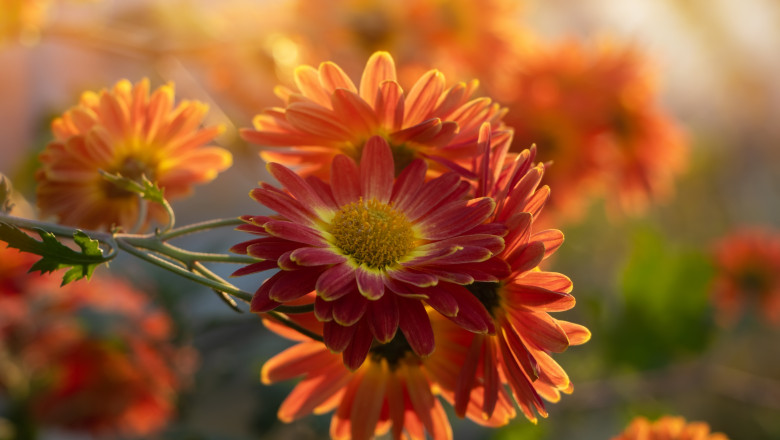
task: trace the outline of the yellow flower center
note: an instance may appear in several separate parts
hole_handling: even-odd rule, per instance
[[[403,214],[391,206],[372,199],[366,203],[362,199],[344,206],[333,218],[329,232],[333,235],[337,247],[345,254],[349,256],[358,264],[363,264],[372,268],[384,268],[397,262],[401,258],[414,248],[414,236],[411,224]]]

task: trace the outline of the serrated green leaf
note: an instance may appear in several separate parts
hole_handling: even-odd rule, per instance
[[[9,247],[17,249],[21,251],[38,255],[42,257],[31,267],[30,272],[39,271],[43,273],[48,273],[65,268],[70,268],[64,275],[62,285],[83,278],[89,278],[97,266],[110,260],[112,257],[105,257],[99,246],[99,242],[91,238],[86,234],[80,231],[75,231],[73,241],[79,246],[80,252],[62,244],[53,234],[42,229],[34,229],[41,239],[39,241],[12,225],[0,221],[0,241],[6,242]]]
[[[118,187],[124,190],[138,194],[143,198],[150,201],[162,204],[164,203],[164,199],[163,190],[153,183],[144,175],[141,176],[141,181],[139,182],[125,177],[119,174],[112,174],[101,170],[100,173],[102,177]]]

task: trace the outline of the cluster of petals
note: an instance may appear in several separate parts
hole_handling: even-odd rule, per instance
[[[283,191],[265,183],[250,193],[255,200],[278,213],[274,216],[243,216],[246,224],[237,228],[260,237],[232,247],[233,252],[250,255],[262,260],[237,270],[235,276],[275,269],[281,269],[264,282],[255,293],[251,305],[253,312],[265,312],[315,291],[314,312],[324,323],[324,340],[330,350],[344,353],[344,362],[351,368],[357,368],[364,360],[374,339],[381,343],[391,341],[399,328],[416,354],[424,357],[434,350],[434,337],[423,301],[436,310],[469,330],[482,333],[493,331],[492,321],[476,299],[463,285],[477,281],[494,282],[507,273],[506,264],[492,257],[503,249],[504,226],[485,222],[493,212],[494,204],[490,197],[468,198],[469,184],[452,172],[426,181],[426,163],[415,159],[395,179],[392,152],[384,139],[373,137],[367,142],[360,165],[344,154],[333,159],[330,185],[313,176],[304,179],[285,167],[275,163],[268,164],[269,171],[283,186]],[[385,227],[384,220],[357,221],[348,232],[369,245],[371,253],[389,249],[397,254],[377,267],[344,250],[334,231],[337,216],[355,209],[377,216],[390,215],[402,224],[399,231],[409,233],[405,245],[400,247],[387,236],[371,237],[372,231]]]
[[[271,107],[254,118],[254,129],[242,129],[242,137],[249,142],[263,146],[288,148],[263,151],[262,155],[266,160],[296,166],[299,174],[329,178],[329,164],[336,155],[344,154],[360,162],[365,144],[373,136],[382,136],[392,148],[397,174],[417,157],[429,161],[431,176],[442,169],[441,163],[464,161],[476,155],[478,129],[483,122],[491,122],[498,130],[505,111],[486,97],[472,99],[478,82],[458,83],[445,89],[445,77],[437,70],[428,71],[406,92],[399,83],[393,58],[386,52],[376,52],[369,58],[358,87],[339,66],[331,62],[324,62],[316,69],[310,66],[299,66],[294,73],[298,91],[278,87],[277,92],[285,102],[285,108]]]
[[[554,229],[534,231],[533,226],[550,194],[549,187],[538,187],[545,169],[543,164],[534,165],[535,149],[526,150],[517,155],[508,155],[509,141],[491,144],[489,126],[481,129],[480,139],[485,153],[475,170],[479,180],[476,194],[493,197],[498,207],[490,220],[506,226],[509,232],[504,238],[506,246],[497,257],[509,265],[511,273],[494,283],[475,283],[467,287],[487,308],[494,321],[496,332],[482,335],[465,332],[454,336],[469,347],[469,353],[461,370],[455,394],[455,410],[460,416],[464,415],[473,396],[473,389],[478,386],[483,388],[479,393],[484,417],[490,417],[500,396],[505,392],[500,378],[504,378],[521,410],[528,419],[535,422],[537,413],[547,416],[542,398],[557,403],[561,392],[570,392],[573,388],[567,374],[551,355],[566,350],[569,346],[583,344],[590,338],[590,332],[584,326],[552,318],[548,313],[571,309],[575,305],[570,279],[563,274],[539,270],[539,265],[563,243],[563,233]]]
[[[713,285],[714,301],[719,313],[719,318],[724,325],[733,324],[747,305],[754,305],[756,311],[760,311],[767,322],[776,326],[780,324],[780,232],[768,228],[752,227],[743,227],[732,232],[717,243],[714,252],[716,275]]]
[[[434,355],[423,358],[415,354],[400,335],[387,344],[374,346],[365,362],[355,371],[347,370],[339,356],[328,351],[322,344],[269,320],[265,323],[278,334],[299,342],[271,359],[263,366],[261,375],[263,382],[268,384],[300,377],[301,379],[282,404],[278,413],[280,420],[290,422],[312,413],[320,414],[333,411],[330,433],[333,439],[367,439],[387,434],[394,439],[452,439],[453,435],[446,413],[434,390],[451,397],[454,384],[457,380],[457,370],[452,367],[461,364],[466,356],[465,347],[455,344],[439,344]],[[490,419],[483,419],[478,408],[472,406],[469,416],[485,426],[500,426],[506,424],[515,414],[511,401],[505,398],[499,402],[499,408]],[[437,314],[432,314],[431,320],[437,333],[447,334],[451,330],[463,331],[459,326]],[[322,325],[313,316],[295,315],[296,322],[320,333]]]
[[[577,42],[568,41],[548,46],[536,45],[522,58],[522,66],[503,92],[509,109],[505,122],[515,129],[513,149],[518,152],[534,143],[538,146],[541,160],[554,162],[546,176],[547,181],[556,191],[553,206],[556,211],[570,218],[580,216],[589,198],[602,195],[613,214],[641,212],[651,201],[662,199],[672,192],[674,179],[684,166],[687,150],[681,129],[657,104],[656,87],[642,54],[636,48],[605,44],[596,49],[590,49]]]
[[[144,79],[134,85],[122,79],[110,90],[83,93],[79,103],[51,123],[55,138],[39,156],[41,167],[35,175],[37,182],[37,201],[43,217],[56,216],[60,223],[91,229],[118,227],[128,228],[153,219],[159,222],[167,220],[165,210],[156,204],[150,205],[146,218],[139,218],[142,214],[137,197],[131,192],[116,186],[102,176],[101,171],[141,182],[142,175],[163,189],[168,200],[188,195],[194,184],[209,182],[231,165],[232,155],[220,147],[204,146],[220,133],[221,127],[200,128],[207,111],[207,105],[196,101],[182,101],[175,105],[173,84],[163,85],[149,95],[149,80]]]
[[[149,303],[145,295],[119,280],[94,276],[90,282],[77,281],[60,288],[57,276],[26,273],[36,258],[10,249],[1,249],[0,254],[0,353],[7,372],[9,368],[24,372],[24,376],[0,375],[0,395],[6,392],[11,396],[25,395],[26,409],[37,424],[99,435],[146,436],[162,429],[174,415],[177,391],[187,384],[193,365],[193,350],[171,345],[171,322],[166,314]]]
[[[728,440],[727,436],[721,433],[711,433],[708,424],[703,422],[687,422],[683,417],[675,416],[664,416],[653,422],[643,417],[636,417],[629,425],[624,432],[617,436],[612,438],[612,440]]]

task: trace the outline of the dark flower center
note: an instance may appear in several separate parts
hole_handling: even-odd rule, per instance
[[[383,359],[387,361],[390,368],[392,370],[396,369],[400,361],[413,351],[408,342],[401,331],[398,331],[392,340],[385,344],[379,344],[372,347],[369,352],[369,355],[374,362],[379,362]]]
[[[501,299],[498,291],[500,287],[500,284],[495,282],[475,282],[465,286],[484,306],[489,313],[493,316],[493,309],[500,307]]]

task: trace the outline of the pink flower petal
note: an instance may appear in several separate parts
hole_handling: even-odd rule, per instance
[[[253,296],[250,305],[250,311],[254,313],[266,312],[272,310],[281,304],[277,301],[271,299],[269,295],[271,288],[275,283],[276,279],[280,277],[282,273],[278,273],[273,276],[262,283]]]
[[[518,248],[504,259],[510,266],[514,274],[523,274],[533,269],[539,265],[544,257],[545,248],[541,242],[532,242],[527,245]]]
[[[376,199],[379,203],[386,203],[390,200],[394,179],[394,173],[393,156],[389,146],[385,140],[378,136],[374,136],[369,139],[364,148],[361,160],[360,172],[361,192],[366,200]]]
[[[482,336],[478,336],[473,337],[464,361],[458,374],[455,388],[454,409],[457,415],[462,418],[466,415],[466,411],[470,402],[471,391],[475,387],[477,368],[485,341]]]
[[[269,234],[275,237],[313,246],[325,246],[327,243],[318,230],[312,228],[304,225],[287,221],[270,221],[264,224],[264,227]]]
[[[398,210],[404,211],[407,206],[416,199],[417,195],[425,180],[425,175],[427,171],[427,166],[424,160],[416,159],[403,169],[395,181],[394,186],[390,200]]]
[[[347,257],[334,252],[328,248],[304,247],[294,250],[291,254],[290,258],[298,264],[302,266],[313,266],[337,264],[347,261]]]
[[[269,297],[273,300],[283,303],[298,299],[310,292],[314,290],[316,282],[322,272],[321,270],[313,268],[293,271],[282,271],[278,273],[269,293]]]
[[[399,315],[399,326],[411,348],[418,356],[428,356],[434,351],[434,336],[430,321],[424,307],[420,301],[398,297],[399,306],[404,312]]]
[[[359,171],[358,167],[352,159],[344,155],[339,155],[334,158],[331,165],[331,184],[334,198],[339,207],[358,201],[361,195],[359,175]]]
[[[353,339],[357,326],[344,326],[339,324],[334,321],[328,321],[323,324],[323,339],[327,348],[333,352],[338,353],[343,352]]]
[[[353,339],[343,352],[343,360],[346,367],[353,371],[358,369],[367,357],[373,341],[373,336],[367,327],[366,321],[362,321],[354,326],[357,327]],[[375,424],[371,426],[375,429]],[[382,398],[379,399],[381,403]]]
[[[347,262],[336,264],[336,265],[324,271],[317,281],[316,286],[317,296],[327,301],[333,301],[342,297],[348,293],[354,290],[355,269]]]
[[[386,271],[389,277],[393,278],[393,279],[419,287],[428,287],[436,285],[438,281],[436,277],[429,274],[414,272],[410,270],[389,268]]]
[[[361,267],[358,267],[355,271],[358,289],[363,296],[368,299],[373,301],[382,297],[384,293],[384,274]]]
[[[368,324],[372,334],[381,343],[387,343],[391,341],[395,335],[399,324],[399,311],[395,295],[385,295],[376,301],[369,302],[369,315]]]
[[[274,163],[269,163],[267,166],[268,171],[283,185],[300,204],[315,212],[319,210],[328,210],[327,204],[321,200],[315,191],[300,177],[292,171],[281,165]]]
[[[424,233],[427,239],[431,240],[444,239],[463,233],[483,222],[492,214],[495,204],[492,199],[488,198],[471,199],[466,207],[459,203],[452,203],[445,206],[439,207],[429,215],[421,219],[420,226],[424,229]]]
[[[369,301],[362,296],[356,293],[343,297],[338,300],[334,301],[333,308],[333,317],[336,323],[346,326],[351,326],[356,324],[364,315],[368,308]]]

